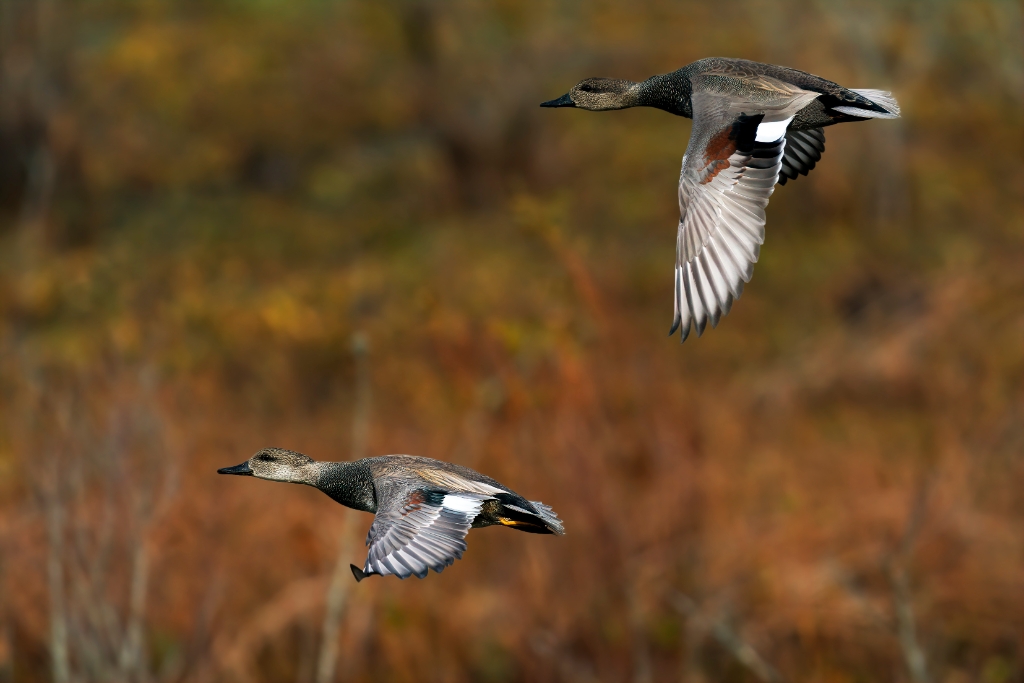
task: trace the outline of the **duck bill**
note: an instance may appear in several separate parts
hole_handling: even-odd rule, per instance
[[[248,461],[247,461],[235,466],[217,469],[219,474],[224,474],[246,476],[253,476],[253,473],[249,466]]]
[[[575,103],[572,100],[569,93],[567,93],[559,98],[541,103],[540,106],[549,108],[570,107],[576,107]]]

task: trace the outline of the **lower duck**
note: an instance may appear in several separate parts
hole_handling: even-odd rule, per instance
[[[376,514],[367,538],[368,556],[362,569],[352,565],[351,569],[357,581],[374,574],[424,578],[430,568],[438,573],[461,557],[466,548],[465,537],[470,528],[499,525],[531,533],[564,535],[564,525],[550,507],[524,498],[495,480],[462,466],[417,456],[389,455],[348,462],[318,462],[301,453],[281,448],[265,448],[240,465],[219,469],[217,473],[256,477],[268,480],[313,486],[347,507]]]

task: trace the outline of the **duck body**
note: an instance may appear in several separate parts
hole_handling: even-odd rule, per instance
[[[686,118],[693,118],[692,94],[693,90],[693,77],[707,75],[719,81],[723,89],[738,97],[746,95],[756,99],[763,90],[755,85],[746,88],[743,84],[762,75],[820,95],[796,113],[788,127],[790,131],[808,130],[825,127],[839,123],[857,121],[863,118],[838,110],[833,107],[858,108],[883,114],[889,112],[861,94],[824,78],[794,68],[733,58],[712,57],[699,60],[671,73],[654,76],[639,84],[639,106],[650,106]]]
[[[363,568],[351,567],[358,582],[371,574],[425,577],[429,568],[439,572],[461,557],[466,548],[464,537],[470,529],[498,525],[536,534],[564,534],[564,527],[551,508],[539,502],[528,500],[491,478],[463,466],[418,456],[392,455],[367,458],[350,462],[319,462],[288,449],[268,448],[260,451],[246,462],[218,472],[313,486],[347,507],[376,514],[365,543],[371,548]]]
[[[677,231],[673,321],[670,335],[679,330],[683,342],[693,330],[700,337],[709,322],[715,328],[750,280],[764,240],[765,209],[775,186],[809,173],[825,151],[824,126],[875,118],[899,118],[899,106],[890,93],[878,90],[854,90],[797,69],[739,59],[714,57],[696,61],[674,72],[653,76],[641,82],[606,78],[586,78],[560,98],[542,103],[542,107],[573,107],[597,112],[640,106],[654,107],[694,121],[680,172],[678,195],[680,215]]]
[[[352,508],[376,514],[378,510],[378,481],[384,490],[382,495],[403,495],[405,491],[421,490],[435,491],[439,494],[479,494],[495,496],[484,501],[481,510],[472,520],[472,528],[501,525],[532,533],[550,534],[559,533],[560,525],[537,515],[532,503],[499,482],[464,466],[419,456],[403,455],[387,455],[368,458],[348,463],[323,463],[316,487],[338,502]]]

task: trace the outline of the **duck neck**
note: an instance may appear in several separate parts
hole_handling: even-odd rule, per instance
[[[313,485],[337,502],[351,508],[368,512],[376,512],[377,507],[373,483],[373,477],[369,467],[364,460],[350,462],[316,462],[317,474]]]
[[[689,75],[680,70],[675,72],[653,76],[635,86],[636,106],[645,106],[657,108],[673,114],[692,119],[691,93],[692,87]]]

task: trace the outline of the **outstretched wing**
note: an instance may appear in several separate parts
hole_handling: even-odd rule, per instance
[[[780,185],[785,185],[788,180],[794,180],[800,175],[807,175],[815,166],[820,159],[825,150],[825,136],[821,127],[812,129],[795,131],[789,129],[786,134],[786,144],[781,166],[778,183]]]
[[[465,537],[484,503],[490,496],[474,493],[448,493],[442,490],[427,488],[408,489],[406,483],[399,480],[384,479],[377,482],[377,499],[385,503],[379,508],[366,540],[370,550],[362,573],[353,567],[357,580],[368,574],[395,575],[402,579],[413,575],[423,579],[430,568],[438,573],[461,557],[466,548]]]
[[[768,91],[760,81],[755,89],[714,74],[711,80],[694,79],[693,103],[694,121],[690,142],[683,160],[679,188],[680,219],[677,231],[677,255],[675,272],[674,319],[670,334],[680,329],[683,342],[694,328],[701,335],[709,320],[714,328],[742,291],[743,283],[749,281],[764,238],[765,208],[777,182],[786,141],[786,129],[795,114],[818,95],[771,79],[773,88]]]

